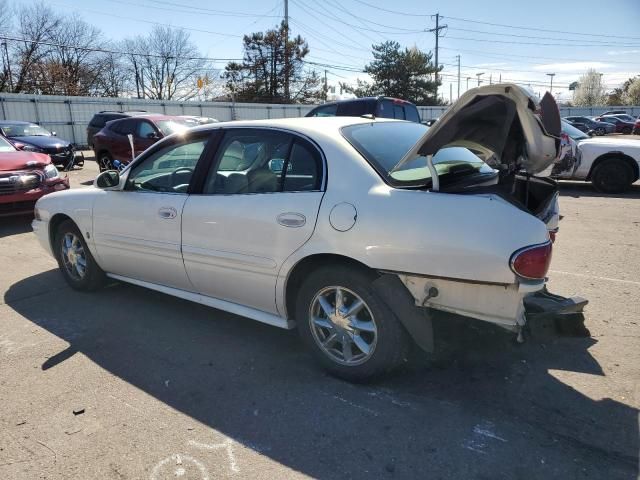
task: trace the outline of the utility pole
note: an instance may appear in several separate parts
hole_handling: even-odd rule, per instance
[[[435,63],[436,71],[435,75],[436,85],[436,99],[438,95],[438,78],[439,64],[438,59],[439,45],[439,41],[440,31],[448,27],[445,25],[440,26],[439,23],[440,16],[439,13],[435,13],[435,20],[436,24],[435,28],[426,30],[428,32],[435,33]]]
[[[325,103],[327,102],[328,92],[327,74],[327,70],[325,68],[324,73],[324,99]]]
[[[552,93],[553,89],[553,78],[555,75],[555,73],[548,73],[545,75],[550,76],[550,93]]]
[[[492,73],[490,73],[490,82],[489,82],[491,86],[492,84]]]
[[[482,73],[476,73],[477,79],[477,86],[480,86],[481,81],[480,78],[483,74],[484,76],[484,72],[480,72]]]
[[[11,70],[9,54],[8,53],[8,49],[6,40],[2,42],[6,56],[7,68],[9,84],[12,92],[13,92],[13,83]]]
[[[466,77],[466,90],[470,89],[469,88],[469,81],[471,77]]]
[[[457,65],[458,69],[457,80],[457,98],[461,97],[460,96],[460,59],[461,59],[460,55],[457,55]]]
[[[450,104],[452,104],[453,103],[452,98],[452,85],[454,84],[450,83]]]
[[[285,35],[284,56],[285,54],[284,63],[284,69],[285,73],[284,80],[284,91],[285,101],[288,102],[290,94],[289,89],[289,62],[288,51],[289,29],[288,18],[289,20],[288,7],[288,0],[284,0],[284,23]]]

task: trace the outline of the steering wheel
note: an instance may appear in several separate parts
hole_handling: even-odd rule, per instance
[[[178,179],[178,175],[186,173],[192,175],[194,171],[192,168],[186,167],[181,167],[171,172],[170,184],[170,188],[174,190],[179,192],[186,191],[188,187],[189,181],[181,184],[177,184]]]

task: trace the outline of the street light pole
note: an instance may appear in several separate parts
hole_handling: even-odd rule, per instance
[[[550,93],[554,92],[553,91],[553,78],[555,75],[555,73],[548,73],[545,75],[550,76]]]
[[[482,73],[476,73],[477,79],[477,86],[480,86],[481,81],[480,78],[483,74],[484,76],[484,72],[480,72]]]

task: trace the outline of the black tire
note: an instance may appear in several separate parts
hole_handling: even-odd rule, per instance
[[[631,134],[632,132],[632,128],[630,127],[624,127],[622,130],[622,134]]]
[[[112,170],[116,168],[113,165],[113,159],[109,152],[105,151],[101,151],[100,153],[96,155],[96,162],[98,163],[99,171],[102,172],[108,170]]]
[[[611,194],[617,193],[621,193],[629,189],[634,180],[634,173],[630,165],[623,160],[618,158],[610,158],[603,161],[596,166],[591,176],[591,180],[594,186],[599,192]]]
[[[599,136],[603,136],[607,133],[606,132],[604,127],[598,127],[596,130],[596,134]]]
[[[54,254],[59,266],[60,270],[66,281],[73,289],[81,291],[90,291],[97,290],[105,284],[106,280],[106,275],[96,262],[89,249],[84,238],[74,222],[70,220],[65,220],[58,226],[53,243]],[[73,269],[69,267],[70,259],[65,256],[63,243],[66,241],[67,235],[74,235],[81,247],[85,262],[84,275],[73,274]],[[75,258],[79,258],[76,253]]]
[[[373,289],[372,281],[376,278],[365,271],[336,265],[324,267],[313,272],[306,278],[299,291],[296,301],[296,319],[300,336],[318,362],[333,375],[354,382],[362,382],[370,380],[390,371],[406,360],[409,352],[410,340],[406,331],[394,314]],[[311,326],[312,309],[317,294],[330,287],[340,287],[346,291],[345,298],[351,293],[356,294],[365,303],[365,314],[376,327],[376,340],[369,357],[354,365],[343,364],[319,345],[317,329]],[[350,332],[362,338],[368,332],[355,330]],[[364,354],[354,344],[354,348],[357,354]],[[338,332],[338,327],[334,324],[335,330],[327,330]]]

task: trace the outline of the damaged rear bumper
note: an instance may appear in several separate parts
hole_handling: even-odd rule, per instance
[[[527,331],[535,338],[561,334],[588,336],[589,332],[584,325],[584,316],[582,312],[588,301],[579,297],[567,298],[549,293],[543,283],[527,285],[492,285],[452,281],[386,272],[382,274],[373,284],[377,292],[392,310],[418,345],[425,351],[433,352],[437,337],[433,330],[433,320],[439,315],[450,315],[471,321],[479,320],[497,325],[518,334],[518,340],[523,341],[523,332]]]

